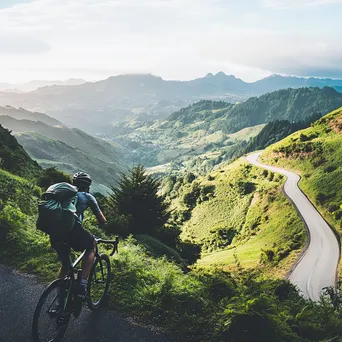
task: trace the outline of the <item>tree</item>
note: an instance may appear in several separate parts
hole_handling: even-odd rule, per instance
[[[54,167],[52,167],[44,170],[42,174],[38,180],[38,185],[43,188],[46,189],[51,185],[57,183],[65,182],[70,183],[72,183],[72,180],[71,176],[63,172],[58,170]]]
[[[158,231],[162,228],[168,220],[170,216],[168,209],[168,205],[165,203],[164,198],[158,195],[158,190],[160,186],[160,181],[156,179],[151,175],[147,174],[143,166],[139,165],[132,168],[127,175],[122,174],[117,187],[112,187],[113,192],[110,196],[109,201],[109,206],[120,215],[125,216],[128,220],[128,233],[139,234],[146,233],[152,235],[156,235]]]

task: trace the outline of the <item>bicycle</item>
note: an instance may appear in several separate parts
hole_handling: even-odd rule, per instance
[[[56,342],[61,341],[65,334],[72,314],[77,318],[81,312],[82,306],[82,300],[78,298],[77,293],[82,271],[80,270],[76,271],[76,267],[81,261],[84,255],[85,251],[73,262],[70,255],[70,261],[68,275],[63,279],[57,279],[50,284],[43,292],[38,302],[34,313],[32,325],[32,338],[34,342]],[[101,305],[108,291],[111,274],[110,261],[108,255],[99,253],[97,246],[93,264],[90,272],[85,299],[87,302],[89,309],[94,310],[98,309]],[[115,252],[118,252],[118,237],[114,240],[106,240],[99,238],[95,238],[97,243],[113,244],[113,249],[110,255],[112,256]],[[77,272],[77,277],[74,276]]]

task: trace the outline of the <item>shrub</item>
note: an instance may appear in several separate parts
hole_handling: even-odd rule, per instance
[[[265,264],[268,263],[272,263],[274,260],[275,255],[275,251],[271,249],[265,249],[267,250],[262,249],[261,258],[261,262]]]
[[[247,182],[239,181],[237,184],[238,189],[241,195],[246,195],[252,193],[255,189],[255,184],[250,182]]]
[[[63,182],[72,183],[72,179],[70,175],[68,175],[65,173],[58,170],[54,167],[50,168],[48,168],[44,170],[41,176],[39,177],[38,181],[38,185],[44,189],[46,189],[51,185],[57,183]]]
[[[201,251],[201,247],[198,245],[189,241],[190,240],[180,241],[177,247],[177,248],[180,253],[181,257],[187,261],[189,265],[194,264],[200,257]]]
[[[232,243],[232,241],[236,234],[236,230],[234,228],[228,227],[216,227],[210,231],[208,236],[204,239],[202,245],[203,245],[203,249],[207,251],[212,251],[212,250],[224,248],[228,246]]]
[[[326,173],[330,173],[336,170],[338,168],[336,166],[330,165],[326,167],[325,170]]]

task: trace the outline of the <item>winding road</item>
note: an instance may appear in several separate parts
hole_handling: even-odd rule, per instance
[[[305,297],[318,302],[322,288],[329,286],[335,286],[336,280],[336,274],[340,256],[340,250],[338,242],[330,227],[311,203],[299,188],[298,184],[300,177],[296,174],[283,169],[262,164],[258,162],[258,158],[262,152],[259,152],[248,155],[246,158],[250,163],[268,170],[279,173],[287,177],[287,180],[284,186],[284,190],[287,195],[292,201],[300,213],[308,228],[310,237],[309,246],[289,276],[289,280],[298,287]]]

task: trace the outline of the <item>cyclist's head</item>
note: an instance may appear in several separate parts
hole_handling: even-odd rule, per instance
[[[80,191],[85,191],[85,192],[89,191],[89,188],[92,182],[90,175],[84,172],[78,172],[73,175],[73,185],[75,185],[78,189]]]

